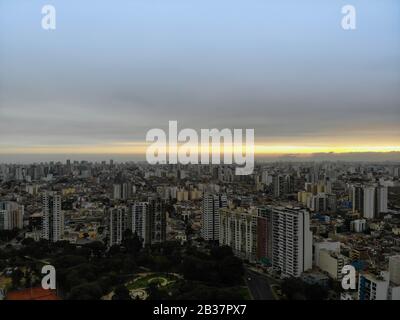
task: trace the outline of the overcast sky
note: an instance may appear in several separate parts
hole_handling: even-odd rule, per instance
[[[166,128],[169,120],[178,120],[179,128],[254,128],[257,144],[330,148],[334,151],[343,146],[372,146],[400,151],[400,2],[396,0],[317,0],[311,1],[285,0],[273,1],[259,0],[67,0],[0,0],[0,153],[34,153],[36,149],[47,153],[80,150],[95,150],[100,146],[108,148],[144,143],[147,130],[157,127]],[[345,32],[341,27],[341,7],[349,3],[357,8],[357,30]],[[41,28],[41,6],[52,3],[57,11],[57,30],[47,32]]]

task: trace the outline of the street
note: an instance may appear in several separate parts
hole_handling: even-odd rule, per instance
[[[254,300],[275,300],[271,290],[270,283],[266,276],[263,275],[253,271],[246,268],[245,271],[245,280],[248,287]]]

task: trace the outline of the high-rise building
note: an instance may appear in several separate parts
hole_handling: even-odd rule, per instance
[[[162,242],[166,240],[166,205],[165,201],[157,198],[153,198],[146,202],[135,202],[129,209],[125,206],[113,207],[109,209],[109,224],[110,246],[120,244],[123,238],[124,231],[128,229],[137,234],[143,242],[143,245],[158,243]]]
[[[0,230],[9,230],[9,223],[7,210],[1,209],[0,207]]]
[[[284,195],[285,193],[285,180],[284,176],[280,175],[274,175],[272,178],[273,195],[278,198]]]
[[[377,217],[380,213],[386,213],[388,210],[388,188],[385,186],[379,186],[376,188],[375,197],[375,213]]]
[[[109,245],[111,246],[120,244],[123,239],[123,234],[126,229],[130,228],[129,223],[129,218],[128,211],[127,207],[123,206],[113,207],[109,209]]]
[[[257,259],[267,259],[269,263],[272,263],[272,259],[273,249],[272,245],[273,233],[272,226],[273,228],[272,221],[272,214],[271,210],[267,208],[262,207],[258,208],[257,231]]]
[[[116,200],[127,200],[131,198],[132,196],[132,192],[133,188],[131,183],[129,182],[125,182],[121,183],[117,183],[113,184],[113,199]]]
[[[26,176],[26,169],[27,168],[18,166],[15,171],[15,178],[17,181],[21,181],[25,180]]]
[[[23,227],[24,206],[19,204],[15,202],[7,201],[3,201],[5,202],[0,202],[0,230],[22,229]]]
[[[271,239],[271,222],[268,217],[262,209],[257,210],[240,208],[234,209],[225,208],[220,210],[220,219],[219,244],[230,246],[236,256],[253,262],[268,259],[266,260],[271,261],[272,248]]]
[[[276,174],[272,176],[272,190],[274,197],[278,198],[294,192],[295,186],[295,182],[293,176],[289,175],[290,174],[286,175]]]
[[[313,195],[313,196],[309,198],[310,203],[307,205],[312,211],[317,212],[326,212],[328,207],[328,196],[324,193],[318,193],[317,195]]]
[[[143,240],[143,245],[151,243],[149,228],[149,217],[148,202],[137,202],[132,205],[132,232],[136,234],[139,238]]]
[[[372,219],[377,217],[381,213],[387,212],[388,194],[387,187],[383,186],[377,186],[373,185],[363,186],[357,185],[352,187],[352,192],[353,212],[361,214],[364,218],[368,219]]]
[[[352,200],[353,212],[356,213],[356,212],[361,214],[363,212],[364,198],[364,191],[362,187],[363,186],[355,185],[357,186],[352,186],[351,191],[352,191],[351,194]]]
[[[219,216],[219,209],[227,207],[227,199],[226,195],[220,194],[217,195],[213,194],[206,194],[203,196],[202,213],[202,225],[201,234],[204,240],[211,241],[219,241],[219,225],[220,221]]]
[[[122,184],[114,184],[113,187],[113,199],[116,200],[120,200],[122,198],[121,185]]]
[[[319,252],[318,267],[323,271],[329,274],[330,277],[336,280],[341,280],[343,276],[342,274],[342,270],[344,266],[346,261],[346,257],[336,252],[331,251],[326,249],[321,249]]]
[[[358,286],[359,284],[358,292],[358,296],[359,300],[387,300],[388,298],[389,284],[388,277],[387,273],[383,272],[379,275],[375,275],[370,273],[359,273],[359,279]]]
[[[273,177],[267,173],[269,172],[267,171],[263,171],[261,177],[261,182],[265,184],[270,185],[272,183],[273,179]]]
[[[62,240],[64,232],[64,215],[61,209],[61,196],[54,192],[47,192],[42,195],[42,209],[43,213],[42,228],[42,238],[46,239],[50,241],[54,242]]]
[[[312,267],[312,233],[310,230],[310,219],[309,212],[305,210],[297,208],[290,208],[269,206],[272,218],[272,264],[275,271],[280,272],[281,276],[286,277],[291,276],[298,277],[305,271]]]
[[[366,186],[368,187],[364,187],[364,198],[363,209],[362,214],[364,218],[369,219],[373,219],[375,215],[375,187],[371,186]]]
[[[159,198],[154,198],[149,200],[148,209],[148,219],[149,223],[146,227],[146,232],[150,233],[150,244],[162,242],[166,240],[166,227],[167,229],[166,220],[166,201]]]
[[[400,255],[397,255],[389,257],[389,269],[390,281],[394,283],[395,285],[400,286]]]
[[[129,182],[123,182],[121,186],[121,196],[123,200],[127,200],[131,198],[132,196],[132,184]]]

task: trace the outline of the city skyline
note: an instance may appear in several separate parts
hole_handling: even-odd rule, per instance
[[[348,300],[363,303],[356,311],[369,313],[367,300],[400,301],[400,0],[0,0],[0,303],[18,310],[12,300],[52,300],[62,302],[99,301],[87,310],[105,313],[107,301],[120,301],[142,316],[188,318],[208,316],[253,319],[276,307],[279,315],[305,305],[308,318],[312,300],[328,304]],[[295,300],[304,301],[293,308],[283,306]],[[334,309],[343,317],[343,306]],[[72,318],[77,314],[75,307],[70,309]]]

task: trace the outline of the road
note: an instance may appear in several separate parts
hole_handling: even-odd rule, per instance
[[[253,271],[246,268],[245,271],[245,280],[248,287],[254,300],[275,300],[271,290],[270,282],[267,277],[258,273]]]

